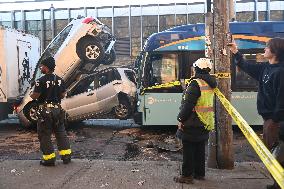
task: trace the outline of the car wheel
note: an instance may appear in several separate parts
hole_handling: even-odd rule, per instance
[[[119,101],[119,105],[117,105],[114,109],[114,113],[116,118],[123,120],[125,120],[129,118],[131,114],[131,107],[128,101],[124,99],[123,99]]]
[[[86,62],[90,62],[97,65],[95,66],[98,66],[103,59],[105,55],[104,49],[100,43],[96,40],[93,38],[84,38],[79,41],[79,42],[76,49],[77,53],[80,58],[81,59]]]
[[[24,113],[27,118],[31,123],[32,125],[36,125],[38,119],[37,114],[38,107],[37,103],[33,102],[29,103],[28,103],[25,108],[24,111]]]
[[[103,60],[102,64],[107,65],[109,65],[113,63],[116,59],[116,54],[114,49],[111,49],[110,53],[109,54],[105,54],[104,60]]]

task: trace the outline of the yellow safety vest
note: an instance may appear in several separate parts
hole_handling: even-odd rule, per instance
[[[200,79],[194,79],[189,82],[191,82],[195,80],[198,84],[200,88],[201,94],[194,109],[194,110],[197,114],[199,118],[202,122],[204,125],[205,129],[210,131],[213,130],[214,130],[214,121],[215,123],[214,115],[214,111],[213,104],[214,94],[213,90],[204,80]]]

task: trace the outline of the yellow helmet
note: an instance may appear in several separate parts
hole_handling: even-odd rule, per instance
[[[210,59],[206,58],[199,58],[193,65],[193,67],[197,67],[201,69],[209,68],[211,71],[212,67],[212,63]]]

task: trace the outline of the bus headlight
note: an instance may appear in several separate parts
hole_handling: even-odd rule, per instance
[[[140,101],[139,99],[137,102],[137,106],[139,107],[141,102]]]

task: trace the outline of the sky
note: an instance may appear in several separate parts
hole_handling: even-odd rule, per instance
[[[37,0],[42,2],[34,2],[32,1],[37,1],[35,0],[0,0],[0,11],[19,10],[25,10],[44,9],[49,9],[52,3],[55,8],[69,8],[90,7],[112,6],[129,5],[138,5],[140,4],[143,5],[156,3],[155,4],[161,3],[159,4],[180,3],[206,2],[204,1],[206,0],[154,0],[156,1],[150,0],[63,0],[55,1]],[[21,3],[20,1],[26,1]]]

